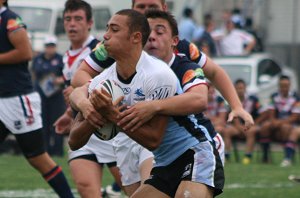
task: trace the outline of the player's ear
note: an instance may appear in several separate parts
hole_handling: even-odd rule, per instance
[[[179,37],[177,36],[173,36],[172,39],[173,43],[172,44],[173,47],[176,47],[177,46],[179,41]]]
[[[142,33],[140,32],[134,32],[132,35],[133,41],[135,44],[138,43],[142,42]]]

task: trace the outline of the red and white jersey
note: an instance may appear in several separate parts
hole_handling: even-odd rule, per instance
[[[87,40],[84,42],[83,46],[79,49],[74,50],[70,49],[64,54],[63,60],[64,66],[63,71],[63,75],[65,79],[66,82],[69,82],[74,75],[78,68],[80,64],[92,51],[95,47],[99,41],[92,36],[89,36]]]

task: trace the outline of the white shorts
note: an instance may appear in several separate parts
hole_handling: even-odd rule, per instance
[[[213,139],[215,143],[215,146],[219,153],[219,155],[221,159],[221,160],[224,167],[225,159],[225,145],[224,141],[222,137],[218,132],[215,137]]]
[[[41,107],[41,100],[39,94],[36,92],[32,92],[32,93],[24,95],[5,98],[0,98],[0,119],[7,128],[14,134],[22,134],[36,130],[42,128]]]
[[[79,149],[75,151],[69,151],[69,160],[80,157],[80,156],[89,155],[95,155],[98,163],[105,163],[116,162],[116,156],[113,148],[112,143],[113,140],[105,141],[101,140],[98,138],[93,134],[89,140],[86,145]]]
[[[152,158],[154,157],[152,152],[145,148],[131,139],[125,134],[124,133],[120,133],[112,140],[114,140],[113,145],[116,153],[117,159],[117,165],[120,169],[122,185],[127,186],[141,181],[140,170],[140,165],[147,159]]]

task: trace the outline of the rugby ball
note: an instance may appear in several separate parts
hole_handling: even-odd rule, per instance
[[[122,96],[124,96],[123,90],[121,88],[115,81],[107,79],[107,80],[102,81],[98,86],[95,87],[98,89],[103,89],[111,95],[113,103],[116,99],[117,99]],[[109,140],[113,138],[117,135],[120,130],[120,128],[113,123],[109,122],[102,127],[95,130],[97,131],[94,132],[95,136],[102,140]]]

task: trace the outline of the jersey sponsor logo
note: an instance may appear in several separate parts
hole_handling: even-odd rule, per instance
[[[182,83],[183,85],[191,81],[196,78],[204,79],[204,74],[202,69],[200,68],[195,69],[197,70],[187,70],[184,75],[182,79]]]
[[[189,48],[190,56],[191,60],[197,60],[195,59],[199,58],[200,54],[199,50],[195,44],[191,43],[190,42]]]
[[[142,89],[140,88],[138,88],[134,93],[135,95],[134,100],[137,101],[141,101],[145,100],[145,94],[144,94]]]
[[[167,98],[167,97],[171,96],[171,92],[172,88],[171,86],[165,86],[157,88],[150,94],[150,99],[154,100],[159,99]]]
[[[191,174],[192,163],[191,165],[191,163],[187,165],[186,164],[184,172],[181,178],[183,178]]]
[[[125,87],[127,88],[122,88],[124,94],[127,95],[131,92],[131,88],[129,87]]]
[[[20,120],[16,120],[15,122],[14,120],[14,125],[15,129],[20,130],[22,128],[22,124]]]

